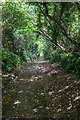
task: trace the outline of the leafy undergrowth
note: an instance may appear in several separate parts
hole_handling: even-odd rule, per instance
[[[74,54],[70,52],[64,52],[58,49],[54,50],[53,51],[48,53],[44,56],[45,58],[50,60],[52,62],[50,63],[60,62],[63,69],[67,71],[68,72],[74,73],[80,75],[80,53],[78,52],[77,52]]]
[[[2,53],[2,63],[3,69],[11,71],[10,70],[14,67],[16,67],[19,63],[20,65],[20,60],[19,56],[10,51],[10,50],[3,48]]]
[[[61,56],[60,60],[61,58],[61,64],[64,70],[68,70],[66,71],[71,72],[75,73],[79,75],[80,73],[80,54],[79,53],[72,55],[71,53],[65,54],[67,53],[63,53],[59,56]]]

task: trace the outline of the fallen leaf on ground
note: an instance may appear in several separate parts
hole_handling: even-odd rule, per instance
[[[19,104],[21,103],[18,99],[14,104],[14,105]]]

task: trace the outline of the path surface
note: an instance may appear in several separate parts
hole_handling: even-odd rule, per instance
[[[4,82],[3,83],[3,118],[37,118],[35,119],[42,118],[63,118],[67,119],[67,117],[72,117],[72,118],[76,117],[76,118],[80,116],[80,110],[79,112],[80,104],[80,78],[68,73],[69,74],[66,73],[61,69],[59,64],[50,64],[49,61],[39,60],[38,61],[36,60],[26,65],[26,64],[21,65],[19,69],[17,71],[19,75],[19,78],[12,73],[4,74],[3,77]],[[9,83],[8,86],[6,81],[10,82]]]

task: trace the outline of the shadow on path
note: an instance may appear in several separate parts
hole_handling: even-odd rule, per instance
[[[77,120],[77,116],[79,119],[80,113],[79,109],[80,107],[80,87],[79,89],[80,83],[80,79],[74,75],[65,73],[60,67],[60,64],[54,63],[55,64],[50,64],[49,61],[39,60],[35,60],[26,65],[27,64],[22,64],[18,69],[17,71],[19,75],[19,78],[13,74],[10,77],[9,74],[5,75],[3,75],[3,81],[9,81],[9,78],[12,79],[9,83],[8,87],[4,82],[3,85],[3,118],[46,118],[63,118],[67,119],[69,117],[74,118],[74,116]]]

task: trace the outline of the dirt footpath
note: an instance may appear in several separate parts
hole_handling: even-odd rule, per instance
[[[67,120],[70,118],[74,118],[75,116],[75,120],[79,120],[80,114],[80,79],[78,76],[71,74],[65,72],[61,69],[60,64],[54,63],[55,64],[50,64],[49,61],[40,60],[37,60],[33,61],[28,64],[24,64],[20,66],[19,67],[17,71],[18,72],[18,76],[15,76],[15,74],[10,74],[8,73],[3,75],[3,118],[35,118],[35,120],[37,119],[50,118],[64,118]],[[5,81],[9,81],[9,82],[8,86],[6,83],[8,83]]]

